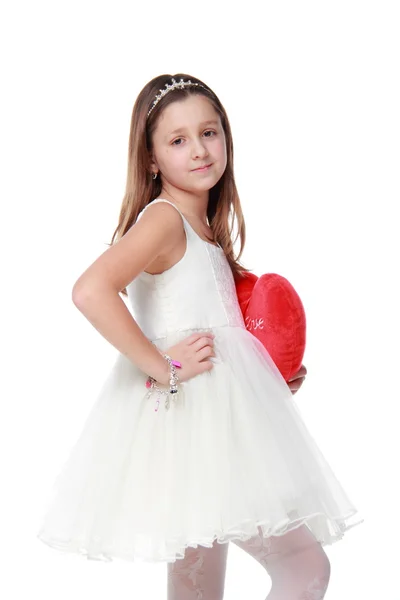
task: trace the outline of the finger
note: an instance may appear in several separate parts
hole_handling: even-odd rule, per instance
[[[304,376],[303,378],[299,377],[300,378],[292,379],[287,382],[290,387],[295,388],[302,384],[303,379],[304,381]]]
[[[195,341],[192,345],[197,352],[203,348],[206,348],[213,347],[214,341],[213,339],[206,337],[202,336],[199,340]]]
[[[289,381],[293,381],[299,378],[304,377],[307,373],[307,371],[303,364],[300,369],[291,377]]]
[[[213,370],[214,365],[212,361],[202,361],[198,364],[201,366],[201,372],[210,371],[212,368]]]
[[[196,358],[201,361],[212,356],[216,356],[215,355],[213,351],[210,347],[211,346],[205,346],[196,352]]]
[[[211,332],[197,332],[188,337],[189,342],[188,340],[189,346],[197,341],[198,341],[202,338],[211,339],[211,340],[216,336]]]
[[[297,390],[300,388],[304,381],[304,378],[300,378],[293,381],[289,381],[288,384],[289,388],[293,391],[294,390],[298,391]]]

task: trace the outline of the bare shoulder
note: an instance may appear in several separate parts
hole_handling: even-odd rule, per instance
[[[76,281],[73,290],[74,302],[79,296],[90,294],[92,290],[105,286],[120,292],[144,270],[151,272],[152,268],[164,265],[166,260],[168,261],[176,248],[185,246],[185,233],[182,218],[178,210],[166,202],[159,202],[148,206],[139,219],[125,234],[119,241],[111,246],[92,263]]]
[[[145,209],[137,223],[132,227],[136,227],[144,221],[158,222],[161,224],[165,222],[165,218],[173,226],[183,228],[182,218],[178,210],[170,204],[166,202],[151,202]]]

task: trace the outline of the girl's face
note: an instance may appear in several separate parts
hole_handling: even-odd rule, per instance
[[[167,106],[160,117],[153,135],[153,169],[161,174],[163,189],[171,193],[177,190],[186,191],[198,196],[208,195],[208,191],[217,183],[223,174],[227,163],[226,143],[224,131],[218,114],[208,99],[201,95],[193,95],[183,100],[174,102]],[[211,165],[203,170],[195,170],[206,165]]]

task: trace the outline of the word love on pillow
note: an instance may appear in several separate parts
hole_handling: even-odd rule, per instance
[[[304,308],[299,296],[288,280],[281,276],[273,273],[265,274],[259,277],[251,273],[246,273],[245,276],[236,281],[236,291],[246,327],[255,337],[261,341],[286,381],[296,374],[301,367],[305,349],[306,337],[306,318]]]

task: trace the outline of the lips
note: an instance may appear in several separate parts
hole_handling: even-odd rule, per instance
[[[199,167],[193,170],[196,171],[204,170],[212,165],[212,163],[205,165],[201,167]]]

